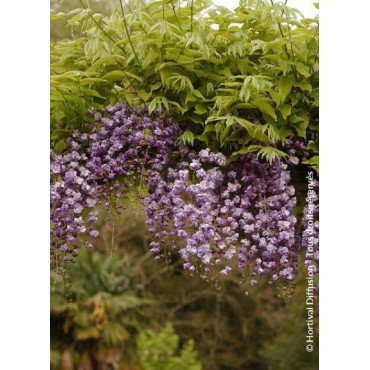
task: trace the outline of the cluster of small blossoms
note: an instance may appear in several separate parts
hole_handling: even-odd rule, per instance
[[[289,155],[288,159],[288,163],[292,165],[298,165],[300,162],[300,157],[304,163],[304,161],[306,161],[309,156],[309,152],[305,143],[302,139],[298,138],[295,137],[291,135],[285,141],[284,146],[280,145],[278,149],[283,149]],[[307,144],[310,143],[309,141]]]
[[[197,271],[205,280],[217,274],[227,275],[235,264],[249,275],[251,284],[256,285],[258,275],[266,274],[274,281],[291,281],[297,271],[298,250],[296,220],[293,211],[296,201],[287,166],[277,160],[270,164],[259,160],[252,154],[240,156],[238,161],[227,165],[225,156],[221,153],[212,153],[208,148],[197,153],[184,147],[175,147],[175,140],[182,133],[177,124],[156,114],[150,116],[145,108],[130,109],[125,103],[107,107],[105,117],[94,111],[90,112],[97,124],[92,126],[89,133],[74,132],[68,143],[68,150],[62,155],[51,154],[51,261],[55,261],[57,249],[63,252],[65,261],[78,254],[77,237],[87,232],[93,238],[99,235],[94,225],[98,215],[97,206],[102,205],[108,208],[119,199],[135,191],[139,185],[148,186],[149,194],[145,200],[148,227],[155,239],[151,244],[151,251],[159,258],[168,253],[164,250],[168,240],[172,241],[172,246],[183,260],[184,268],[192,272]],[[297,150],[300,157],[307,151],[301,141],[288,138],[285,143],[290,155],[289,164],[297,165]],[[303,245],[307,247],[307,234],[303,233]],[[305,219],[302,226],[306,228],[308,224]],[[117,202],[116,207],[120,207],[123,203]],[[93,245],[86,241],[87,248]],[[307,259],[306,264],[313,261]]]
[[[319,184],[318,180],[311,180],[311,185],[312,189],[309,189],[306,200],[306,205],[304,209],[304,215],[302,223],[302,227],[303,231],[302,236],[302,246],[306,249],[305,264],[306,268],[312,269],[313,274],[316,275],[319,271],[319,190]]]
[[[56,155],[51,151],[51,189],[50,201],[52,226],[51,231],[51,261],[54,262],[57,248],[64,253],[65,261],[78,254],[76,238],[87,231],[92,238],[98,237],[98,232],[93,226],[97,219],[98,213],[95,206],[102,204],[109,208],[111,199],[120,199],[140,184],[146,167],[161,171],[168,160],[168,156],[172,153],[175,138],[179,136],[179,127],[169,119],[162,118],[157,114],[149,116],[146,109],[139,108],[131,109],[126,103],[106,107],[106,117],[93,111],[90,112],[98,126],[92,125],[89,134],[75,131],[67,143],[68,147],[66,154]],[[93,247],[90,243],[86,242],[87,247]]]
[[[252,155],[244,155],[238,162],[227,165],[223,154],[210,152],[208,148],[197,153],[191,152],[184,153],[182,161],[171,166],[165,174],[152,170],[149,179],[149,195],[146,201],[146,211],[149,230],[154,234],[155,240],[151,244],[151,250],[158,258],[168,252],[163,250],[164,240],[172,240],[172,248],[178,251],[183,260],[185,270],[196,271],[205,279],[215,272],[225,276],[232,268],[232,260],[237,259],[239,268],[244,269],[251,275],[250,284],[255,286],[257,275],[265,274],[270,276],[273,281],[279,280],[284,282],[292,280],[297,270],[296,219],[292,211],[296,203],[293,187],[289,185],[290,175],[285,165],[278,161],[271,163],[262,162]]]
[[[97,232],[93,226],[87,226],[82,216],[85,209],[94,208],[97,201],[97,197],[96,186],[92,185],[91,174],[84,164],[88,160],[85,154],[79,154],[80,144],[75,141],[68,140],[71,148],[71,152],[65,155],[56,155],[51,151],[51,177],[52,183],[50,189],[50,205],[51,209],[50,213],[52,224],[51,231],[51,262],[54,263],[56,247],[65,253],[64,258],[65,261],[69,260],[71,256],[77,256],[78,252],[74,243],[76,238],[80,234],[85,233],[88,229],[91,236],[96,236]],[[90,225],[96,220],[96,214],[92,211],[89,215]],[[87,247],[93,247],[89,243]]]

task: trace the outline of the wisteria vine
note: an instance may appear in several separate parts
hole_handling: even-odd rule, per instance
[[[141,187],[147,187],[148,193],[144,200],[148,227],[154,238],[150,245],[151,251],[157,259],[167,255],[166,244],[183,259],[183,267],[191,272],[196,272],[206,279],[218,274],[225,275],[234,267],[248,271],[250,284],[255,286],[258,275],[268,275],[272,281],[291,281],[297,273],[299,249],[297,220],[293,212],[296,202],[294,187],[290,183],[290,173],[285,164],[278,160],[268,163],[259,159],[253,154],[242,155],[236,162],[228,163],[223,153],[213,153],[208,148],[197,152],[175,142],[182,132],[178,124],[156,113],[149,115],[146,108],[131,108],[125,103],[107,107],[105,117],[94,111],[90,112],[96,122],[87,134],[76,131],[67,142],[68,148],[65,154],[57,155],[51,150],[51,263],[54,264],[61,252],[65,262],[78,255],[78,236],[87,233],[93,238],[99,236],[95,226],[99,206],[112,207],[121,207],[122,203],[118,201]],[[296,165],[298,160],[295,149],[291,147],[289,151],[289,163]],[[89,249],[94,246],[86,240],[85,244]],[[299,149],[305,150],[304,145],[298,142]]]

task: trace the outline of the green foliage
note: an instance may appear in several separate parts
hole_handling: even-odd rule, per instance
[[[250,146],[243,148],[236,152],[234,152],[230,159],[232,161],[234,160],[236,156],[249,153],[256,152],[257,152],[257,157],[265,158],[266,159],[270,162],[272,162],[275,158],[282,157],[287,157],[286,153],[283,152],[273,147],[268,146],[254,145],[250,145]]]
[[[99,220],[99,234],[95,250],[89,253],[89,258],[98,255],[104,269],[93,267],[91,263],[87,264],[93,272],[83,273],[79,266],[80,262],[85,265],[85,255],[78,256],[78,264],[69,265],[72,284],[86,286],[82,290],[91,292],[70,297],[72,302],[60,295],[58,285],[52,293],[51,336],[52,360],[56,364],[52,369],[61,369],[62,354],[69,351],[77,368],[99,368],[86,365],[89,357],[95,359],[100,366],[113,367],[118,369],[139,370],[141,367],[129,367],[127,363],[137,364],[137,333],[151,329],[156,331],[168,322],[173,323],[180,345],[193,341],[204,370],[308,369],[318,369],[318,312],[315,311],[315,349],[313,353],[306,353],[305,342],[307,313],[304,305],[306,284],[304,266],[300,268],[301,273],[296,282],[295,292],[288,300],[277,297],[285,291],[262,280],[257,288],[239,284],[247,276],[240,276],[235,268],[228,276],[215,280],[212,286],[196,275],[189,279],[188,272],[184,271],[181,260],[174,260],[165,268],[165,261],[155,261],[148,250],[149,238],[141,208],[129,209],[116,221],[113,260],[121,261],[118,268],[105,268],[114,264],[110,255],[112,244],[112,227],[106,223],[105,214]],[[106,293],[105,285],[111,286],[110,292],[124,290],[127,294],[121,304],[129,304],[128,291],[138,299],[156,303],[140,305],[126,311],[126,315],[108,315],[108,322],[113,326],[117,326],[117,320],[124,320],[124,327],[132,336],[113,347],[101,339],[75,340],[73,326],[65,333],[63,327],[68,311],[56,312],[54,299],[61,299],[57,306],[76,307],[84,313],[86,297],[102,289]],[[137,325],[128,325],[130,317]],[[176,346],[175,357],[181,356]],[[303,193],[301,208],[305,205]],[[154,355],[152,346],[149,351]],[[111,281],[103,284],[99,281]]]
[[[192,340],[187,341],[179,352],[179,337],[175,332],[173,327],[169,322],[168,324],[157,333],[152,330],[140,333],[138,340],[139,357],[140,357],[143,370],[200,370],[203,368],[197,359],[197,353],[194,349],[194,344]]]
[[[67,266],[67,271],[59,266],[52,271],[51,280],[52,287],[50,303],[52,323],[51,332],[52,347],[59,347],[61,342],[80,353],[89,352],[89,348],[101,349],[124,346],[126,356],[135,354],[135,344],[134,337],[140,326],[139,323],[141,319],[140,309],[153,302],[142,297],[139,290],[133,286],[132,280],[136,275],[133,267],[128,265],[124,258],[114,257],[110,258],[98,253],[93,253],[85,249],[81,249],[77,264]]]
[[[186,122],[188,127],[183,142],[219,148],[223,147],[224,152],[232,154],[230,143],[237,141],[246,145],[250,143],[271,146],[278,140],[283,141],[291,133],[310,139],[318,129],[318,19],[299,19],[297,11],[282,4],[259,0],[241,1],[239,7],[233,11],[213,5],[209,0],[182,1],[176,2],[169,0],[149,2],[134,0],[121,3],[110,17],[95,13],[81,0],[81,8],[63,15],[74,29],[80,29],[81,37],[51,44],[51,104],[52,146],[65,139],[67,133],[76,128],[84,130],[89,118],[86,113],[88,108],[102,109],[106,105],[123,100],[132,105],[149,103],[150,110],[159,109],[177,120]]]
[[[50,6],[53,11],[51,15],[51,19],[52,21],[50,31],[50,36],[51,40],[55,41],[60,40],[67,38],[73,37],[77,37],[81,36],[79,29],[74,27],[72,22],[68,23],[68,18],[67,20],[66,14],[72,11],[81,6],[79,0],[50,0]],[[115,7],[115,1],[89,0],[89,4],[91,8],[94,12],[99,13],[106,15],[111,14]]]
[[[319,156],[317,155],[315,156],[304,162],[304,163],[309,165],[313,168],[318,172],[319,172]]]

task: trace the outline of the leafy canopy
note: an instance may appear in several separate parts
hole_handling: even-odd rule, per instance
[[[180,140],[190,144],[199,143],[238,156],[232,149],[232,142],[242,143],[250,151],[257,150],[258,145],[264,149],[258,154],[271,158],[282,155],[273,147],[277,140],[283,141],[290,133],[306,139],[316,139],[318,129],[318,19],[303,19],[299,12],[283,4],[258,0],[242,0],[234,11],[212,4],[209,0],[178,1],[168,0],[149,2],[142,0],[121,1],[110,17],[93,13],[85,1],[81,0],[81,7],[68,13],[52,13],[52,19],[66,19],[69,26],[80,30],[81,37],[51,43],[51,145],[58,151],[63,151],[65,139],[75,127],[83,131],[89,120],[86,112],[91,106],[100,109],[109,104],[124,100],[132,105],[149,104],[149,110],[161,110],[176,120],[186,122],[186,129]]]

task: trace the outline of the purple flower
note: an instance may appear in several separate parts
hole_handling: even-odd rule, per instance
[[[91,237],[96,238],[99,234],[100,233],[96,230],[94,229],[90,231],[89,234]]]

